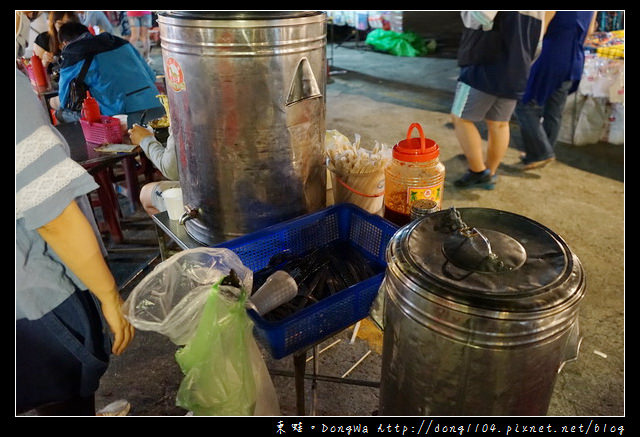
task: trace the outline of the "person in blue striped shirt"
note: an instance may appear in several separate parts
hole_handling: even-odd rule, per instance
[[[108,365],[111,353],[119,355],[128,347],[134,335],[134,329],[124,316],[122,309],[123,301],[114,278],[104,258],[105,252],[86,194],[98,188],[93,178],[82,166],[71,159],[66,141],[51,124],[48,116],[32,89],[28,78],[16,69],[16,146],[15,181],[16,235],[15,314],[16,321],[15,358],[16,371],[15,386],[17,415],[34,409],[40,415],[95,415],[95,392]]]

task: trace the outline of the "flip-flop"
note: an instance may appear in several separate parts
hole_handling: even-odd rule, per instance
[[[96,412],[96,416],[124,416],[128,415],[131,407],[130,403],[127,400],[121,399],[113,402],[104,407]]]
[[[527,163],[523,162],[521,166],[522,171],[523,170],[528,170],[540,168],[545,166],[551,162],[555,160],[554,156],[546,159],[538,161],[535,161]]]

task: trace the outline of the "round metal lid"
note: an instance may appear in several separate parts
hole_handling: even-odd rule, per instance
[[[554,307],[573,297],[581,297],[585,287],[582,266],[563,240],[551,230],[532,220],[516,214],[497,210],[481,208],[451,209],[435,213],[408,225],[397,232],[387,248],[387,261],[391,269],[410,283],[411,288],[421,293],[433,293],[441,297],[455,302],[486,309],[502,311],[535,311]]]
[[[160,14],[164,16],[187,19],[206,20],[264,20],[296,18],[306,17],[321,14],[321,11],[167,11]]]

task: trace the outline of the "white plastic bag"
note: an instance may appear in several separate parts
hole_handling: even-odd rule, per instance
[[[606,104],[602,99],[588,96],[585,101],[578,116],[574,136],[574,145],[584,145],[598,143],[603,137],[607,126],[608,116]]]
[[[188,409],[195,415],[280,415],[278,398],[262,355],[253,336],[253,325],[245,309],[247,295],[252,290],[253,272],[244,266],[238,256],[229,249],[203,247],[179,252],[161,263],[136,286],[124,304],[125,317],[138,329],[158,332],[170,338],[173,343],[182,347],[176,353],[176,360],[185,375],[176,397],[177,404]],[[238,280],[240,288],[221,284],[223,278],[230,276],[232,269]]]
[[[616,145],[624,145],[624,105],[621,103],[613,103],[611,106],[611,113],[609,117],[609,130],[607,139],[609,143]]]
[[[251,270],[244,266],[238,256],[229,249],[204,247],[181,251],[161,263],[137,285],[126,300],[123,308],[125,316],[137,329],[157,332],[167,336],[174,344],[185,345],[195,332],[202,310],[213,285],[234,270],[246,290],[252,290],[253,275]]]

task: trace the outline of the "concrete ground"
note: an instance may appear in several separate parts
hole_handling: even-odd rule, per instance
[[[401,58],[346,46],[326,49],[333,71],[327,89],[326,128],[338,130],[353,139],[355,133],[361,134],[364,145],[375,140],[392,145],[405,137],[408,126],[415,121],[421,124],[427,137],[437,141],[447,170],[443,207],[485,207],[514,212],[540,222],[562,236],[584,265],[587,281],[587,292],[581,304],[580,325],[583,338],[578,359],[567,364],[558,376],[548,415],[554,416],[624,416],[625,410],[624,165],[624,147],[601,143],[579,147],[559,143],[556,161],[544,168],[524,173],[517,170],[519,134],[516,122],[512,124],[512,143],[499,170],[499,179],[495,190],[457,190],[452,183],[467,168],[449,120],[448,111],[452,100],[457,71],[454,59]],[[311,379],[306,380],[306,412],[322,416],[368,416],[377,414],[381,356],[380,332],[365,322],[352,342],[351,328],[324,342],[319,349],[331,346],[318,357],[318,374],[339,378],[347,372],[347,379],[357,381],[359,385],[338,383],[331,379],[318,381],[315,391],[311,390]],[[121,397],[132,402],[132,416],[181,416],[188,412],[175,406],[176,391],[182,377],[174,358],[176,347],[160,334],[138,330],[129,350],[120,357],[114,357],[97,393],[98,408]],[[297,415],[291,358],[276,360],[266,357],[283,416]],[[154,69],[162,60],[156,56]],[[308,373],[313,369],[310,361],[307,366]],[[349,370],[364,357],[359,365]]]

